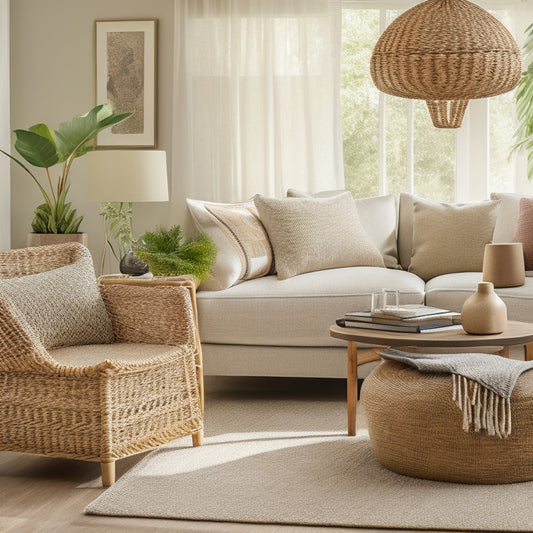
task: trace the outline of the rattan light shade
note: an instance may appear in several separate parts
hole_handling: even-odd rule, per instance
[[[497,19],[475,4],[466,0],[427,0],[406,11],[391,23],[381,36],[374,49],[370,64],[371,75],[376,87],[384,93],[406,98],[426,100],[434,125],[441,128],[456,128],[460,126],[469,100],[488,97],[508,92],[518,84],[522,69],[520,48],[510,33]]]

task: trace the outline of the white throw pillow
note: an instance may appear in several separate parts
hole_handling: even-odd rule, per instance
[[[426,281],[438,275],[459,272],[482,272],[484,250],[486,243],[491,243],[499,206],[499,201],[486,201],[477,203],[457,204],[438,203],[418,199],[414,200],[413,220],[413,244],[411,260],[409,271],[418,275]]]
[[[381,253],[386,267],[396,269],[401,268],[398,259],[397,239],[398,223],[398,200],[397,196],[391,194],[380,196],[354,199],[360,220],[368,235]],[[300,197],[310,196],[318,198],[331,197],[347,191],[345,190],[338,190],[322,191],[309,195],[299,190],[291,188],[287,190],[287,197]]]
[[[520,202],[521,198],[531,198],[531,196],[524,195],[516,193],[491,193],[490,200],[498,200],[501,202],[499,211],[494,230],[493,238],[493,242],[498,243],[507,243],[512,242],[518,222],[520,210]]]
[[[257,211],[253,202],[230,204],[209,202],[187,199],[188,208],[199,231],[207,234],[213,241],[217,247],[217,257],[209,279],[201,283],[201,290],[223,290],[243,281],[267,275],[273,272],[274,267],[272,248],[266,231],[258,217]]]
[[[354,266],[372,266],[385,267],[379,251],[365,231],[361,223],[351,194],[347,192],[336,196],[324,198],[305,197],[301,198],[266,198],[258,194],[254,199],[261,220],[267,231],[274,250],[278,279],[283,280],[302,273],[331,268]]]
[[[74,263],[52,270],[21,277],[0,280],[0,294],[12,301],[22,314],[45,348],[90,344],[113,343],[112,326],[97,285],[90,254],[88,251]]]

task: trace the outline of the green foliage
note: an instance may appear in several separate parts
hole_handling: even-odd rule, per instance
[[[518,126],[515,132],[515,143],[513,150],[527,153],[527,170],[529,179],[533,179],[533,23],[526,30],[526,41],[523,48],[524,52],[524,64],[527,65],[527,70],[522,75],[517,87],[516,98]]]
[[[132,113],[113,113],[112,105],[108,103],[95,107],[85,114],[74,118],[69,122],[61,123],[56,131],[41,123],[33,125],[27,130],[18,129],[14,131],[16,138],[14,146],[19,155],[28,163],[36,167],[46,169],[47,186],[44,186],[22,161],[1,149],[0,152],[10,158],[28,173],[40,190],[45,202],[37,207],[32,225],[33,231],[47,233],[76,233],[83,217],[76,215],[76,211],[66,199],[69,187],[68,178],[69,172],[74,159],[83,155],[93,149],[92,142],[101,131],[128,118]],[[52,182],[49,169],[59,163],[63,164],[62,171],[55,186]]]
[[[111,249],[115,258],[119,261],[125,254],[134,240],[132,230],[131,221],[133,213],[132,203],[128,202],[109,202],[100,204],[101,208],[100,216],[103,216],[105,223],[108,224],[108,229],[106,229],[106,236],[107,242]],[[112,239],[117,243],[118,251],[114,249],[110,239]]]
[[[200,280],[205,280],[208,276],[216,258],[217,249],[212,240],[205,234],[201,234],[193,239],[182,243],[183,237],[181,227],[176,225],[167,230],[161,226],[157,226],[153,232],[146,232],[138,240],[134,246],[133,250],[136,255],[148,263],[151,272],[155,275],[176,275],[191,274]]]
[[[46,203],[40,205],[35,209],[34,218],[32,222],[32,230],[36,233],[76,233],[82,220],[83,216],[76,216],[76,209],[73,209],[70,202],[65,203],[65,199],[68,189],[66,189],[59,195],[57,203],[53,206]]]

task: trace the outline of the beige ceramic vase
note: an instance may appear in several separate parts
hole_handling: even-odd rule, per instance
[[[490,282],[479,282],[477,291],[464,302],[461,314],[462,327],[468,334],[496,334],[501,333],[507,328],[507,310],[505,304],[501,299],[494,291],[494,285]]]

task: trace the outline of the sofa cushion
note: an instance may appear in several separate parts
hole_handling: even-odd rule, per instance
[[[199,231],[206,233],[214,242],[217,247],[217,255],[215,263],[212,269],[212,277],[202,283],[202,288],[208,290],[222,290],[243,281],[266,275],[273,272],[273,257],[272,248],[266,231],[259,219],[256,209],[252,201],[238,204],[227,204],[186,199],[192,217]]]
[[[442,275],[434,278],[426,283],[426,305],[444,308],[460,312],[464,301],[470,296],[476,292],[478,283],[482,280],[482,272],[465,272]],[[532,318],[531,310],[533,306],[533,277],[527,277],[524,285],[518,287],[498,288],[494,290],[506,305],[509,320],[530,322]]]
[[[349,311],[369,311],[372,292],[391,287],[400,290],[400,303],[422,303],[424,299],[424,283],[420,278],[406,271],[371,267],[350,267],[346,268],[332,269],[302,274],[280,281],[273,275],[248,281],[223,291],[199,291],[197,295],[200,331],[202,343],[285,346],[338,346],[343,343],[329,337],[329,327],[334,324],[336,319]]]
[[[522,243],[524,258],[525,270],[529,271],[533,270],[533,198],[524,198],[526,197],[520,199],[520,210],[513,238],[513,242],[518,242]]]
[[[360,220],[369,236],[376,245],[382,254],[385,266],[389,268],[401,268],[398,258],[397,237],[398,239],[398,196],[390,194],[381,196],[355,199],[355,203]]]
[[[88,251],[72,264],[48,271],[21,277],[0,280],[0,294],[10,299],[20,311],[45,348],[49,349],[54,347],[113,342],[112,326],[97,286],[90,253]]]
[[[398,257],[397,241],[398,219],[398,196],[390,194],[375,197],[359,198],[354,200],[361,223],[369,236],[383,256],[384,263],[387,268],[400,268]],[[328,191],[322,191],[309,195],[315,197],[328,197],[340,194],[346,191],[340,190],[332,190]],[[306,193],[292,188],[287,190],[287,197],[301,197],[310,196]]]
[[[278,279],[283,280],[302,273],[332,268],[363,265],[372,266],[384,266],[381,254],[369,237],[361,224],[351,194],[348,192],[328,198],[266,198],[258,194],[254,199],[260,218],[266,229],[274,250]]]
[[[521,198],[530,198],[532,197],[514,193],[499,193],[498,192],[490,194],[490,200],[500,200],[500,206],[494,230],[493,238],[493,242],[498,243],[505,243],[512,242],[519,216],[520,208],[520,202]]]
[[[409,271],[414,273],[426,280],[439,275],[456,272],[482,271],[483,259],[485,245],[491,242],[499,206],[499,201],[488,201],[477,203],[459,204],[436,203],[416,198],[414,202],[413,215],[413,246]]]

